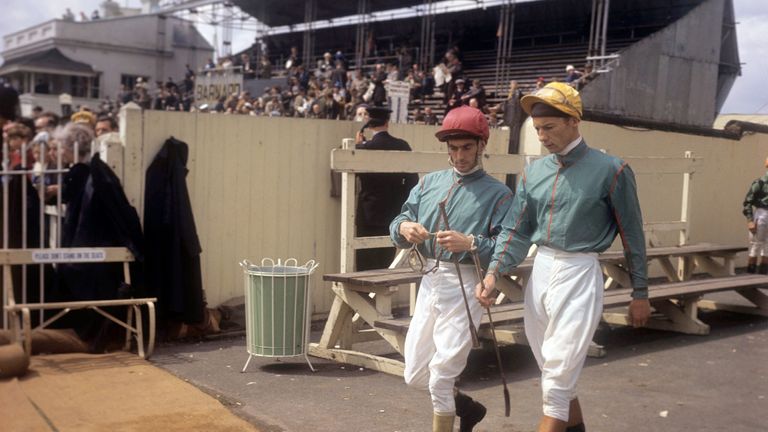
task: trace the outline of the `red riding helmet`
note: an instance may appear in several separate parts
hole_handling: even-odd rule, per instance
[[[489,126],[484,114],[478,109],[465,105],[451,110],[444,119],[441,128],[435,135],[439,141],[444,142],[453,137],[467,137],[467,136],[479,138],[487,143],[489,136]]]

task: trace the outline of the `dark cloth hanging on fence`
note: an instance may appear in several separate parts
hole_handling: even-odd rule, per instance
[[[53,301],[107,300],[143,296],[143,266],[144,254],[143,239],[138,213],[130,204],[117,177],[108,165],[96,153],[89,164],[75,164],[63,178],[62,197],[67,206],[62,226],[61,246],[65,248],[82,247],[126,247],[136,258],[130,265],[131,285],[124,284],[123,263],[96,263],[58,264],[57,269],[59,283],[52,296]],[[100,351],[109,338],[107,321],[92,311],[85,310],[72,312],[72,317],[61,321],[63,326],[73,327],[81,338],[92,343],[93,351]]]
[[[146,277],[149,294],[158,298],[158,315],[161,319],[180,321],[189,324],[197,324],[203,321],[205,305],[200,264],[201,246],[198,237],[186,182],[188,153],[188,144],[171,137],[165,143],[147,170],[145,185],[144,225],[147,250],[146,261]]]
[[[143,240],[140,222],[137,212],[130,204],[117,177],[108,165],[96,154],[88,165],[80,163],[73,166],[64,178],[62,191],[63,201],[67,203],[66,213],[62,224],[62,235],[61,246],[65,248],[78,247],[126,247],[135,256],[135,262],[131,264],[131,278],[132,292],[127,294],[138,295],[142,289]],[[59,264],[59,271],[72,297],[67,300],[103,300],[120,298],[123,293],[117,293],[124,280],[122,263],[85,264]]]

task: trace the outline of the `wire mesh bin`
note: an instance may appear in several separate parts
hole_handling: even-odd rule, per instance
[[[249,356],[242,370],[244,372],[253,356],[270,357],[291,357],[303,355],[312,371],[315,371],[306,354],[309,337],[309,287],[310,277],[319,264],[312,260],[299,267],[297,259],[288,259],[283,262],[265,258],[259,266],[245,260],[240,263],[244,271],[245,289],[246,329],[247,349]]]

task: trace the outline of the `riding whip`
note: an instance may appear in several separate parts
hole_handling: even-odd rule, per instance
[[[492,317],[490,307],[485,307],[489,321],[494,348],[496,356],[499,373],[502,381],[505,405],[505,416],[510,417],[510,396],[502,364],[500,351],[496,336],[494,323]],[[483,291],[485,291],[484,277],[478,253],[476,247],[473,247],[470,252],[473,259],[479,280]]]
[[[472,338],[473,348],[479,348],[480,344],[476,327],[475,327],[469,307],[464,284],[458,259],[457,255],[452,253],[452,259],[454,263],[458,277],[461,286],[461,290],[465,308],[467,314],[470,332]],[[440,212],[446,230],[450,230],[447,214],[445,206],[445,201],[441,201],[439,204]]]

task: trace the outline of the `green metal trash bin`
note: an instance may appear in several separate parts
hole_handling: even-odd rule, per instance
[[[310,295],[309,288],[310,277],[318,265],[315,261],[310,261],[299,267],[297,260],[292,258],[284,261],[265,258],[258,267],[246,260],[240,263],[244,271],[245,287],[246,331],[248,358],[242,372],[246,370],[252,356],[271,357],[291,357],[303,355],[311,369],[315,371],[306,354],[309,337],[309,303]]]

